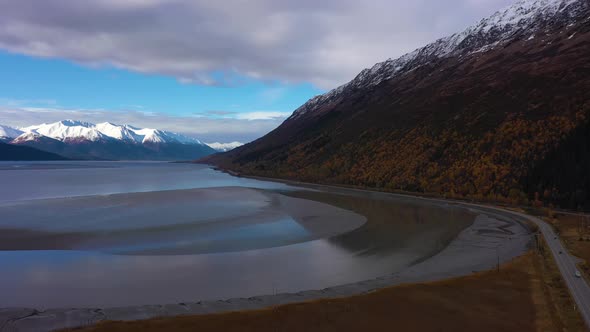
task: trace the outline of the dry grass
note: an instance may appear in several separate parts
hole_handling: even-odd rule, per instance
[[[541,254],[529,253],[502,267],[501,272],[491,271],[449,280],[424,284],[405,285],[388,288],[371,293],[342,299],[324,300],[286,305],[260,310],[196,316],[187,316],[172,318],[163,318],[132,322],[105,322],[93,327],[77,330],[86,332],[119,331],[270,331],[388,331],[392,330],[407,331],[548,331],[574,331],[583,329],[583,325],[577,326],[573,318],[577,314],[565,307],[556,311],[556,306],[565,306],[561,300],[564,287],[559,278],[555,278],[554,263]]]
[[[558,213],[551,213],[543,218],[544,220],[550,223],[554,228],[570,252],[575,256],[580,258],[584,261],[578,265],[580,269],[588,280],[590,280],[590,218],[583,216]]]
[[[539,252],[534,254],[532,262],[534,268],[531,277],[533,301],[536,309],[536,322],[538,331],[585,331],[587,330],[580,314],[574,308],[574,302],[563,280],[556,264],[544,240],[540,240]]]

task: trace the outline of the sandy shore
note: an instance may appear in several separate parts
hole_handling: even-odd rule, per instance
[[[217,301],[206,301],[161,305],[135,306],[130,307],[93,309],[61,309],[40,311],[27,308],[0,309],[0,331],[49,331],[62,328],[89,325],[104,320],[135,320],[155,317],[213,313],[260,308],[281,304],[305,301],[322,298],[336,298],[369,292],[384,287],[408,283],[432,281],[471,274],[475,271],[487,270],[496,268],[498,263],[506,262],[526,252],[531,240],[529,229],[508,213],[500,213],[480,208],[467,207],[457,203],[452,205],[463,207],[478,214],[473,224],[464,230],[444,249],[437,254],[400,272],[365,281],[317,290],[221,300]],[[446,204],[439,201],[432,201],[432,204]],[[376,194],[367,192],[368,198]],[[407,197],[411,201],[417,198]],[[423,203],[429,200],[420,199]]]

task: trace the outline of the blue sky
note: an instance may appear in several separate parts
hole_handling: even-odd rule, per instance
[[[0,97],[4,103],[8,101],[26,101],[25,105],[41,107],[51,105],[66,108],[103,109],[118,110],[133,109],[179,115],[192,115],[196,114],[211,115],[211,111],[218,111],[244,113],[264,111],[269,112],[291,112],[309,98],[323,92],[309,83],[285,84],[277,82],[267,82],[246,78],[234,85],[203,85],[183,83],[172,77],[150,74],[141,74],[110,67],[94,68],[79,65],[63,60],[37,58],[0,52],[0,72],[11,79],[0,80]]]
[[[308,83],[286,83],[257,80],[245,77],[237,77],[238,82],[210,85],[183,83],[176,78],[161,75],[137,73],[109,66],[93,67],[75,64],[66,60],[39,58],[0,51],[0,72],[10,80],[0,80],[0,106],[44,110],[55,109],[54,115],[60,114],[59,110],[101,110],[115,112],[135,111],[148,114],[156,113],[177,117],[237,118],[245,120],[270,120],[274,118],[283,119],[307,100],[324,91]],[[22,126],[30,124],[5,118],[4,123],[16,126]],[[59,117],[49,117],[45,114],[38,117],[38,122],[59,120]],[[238,140],[248,140],[256,137],[247,135],[227,138]],[[29,120],[35,123],[35,116]],[[225,137],[214,137],[221,140]]]
[[[439,38],[461,30],[507,5],[514,0],[370,0],[366,1],[348,0],[224,0],[99,0],[77,1],[51,0],[0,0],[0,71],[3,75],[0,85],[0,125],[20,126],[71,119],[93,122],[107,121],[170,130],[190,135],[205,141],[250,141],[274,129],[298,107],[310,98],[347,82],[363,69],[390,58],[398,57]]]

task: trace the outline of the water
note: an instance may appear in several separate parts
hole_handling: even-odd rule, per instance
[[[316,289],[373,278],[405,268],[438,252],[473,220],[473,215],[462,210],[424,204],[413,200],[343,191],[308,190],[277,183],[233,177],[201,165],[134,162],[55,162],[51,163],[0,163],[0,307],[95,307],[174,303]]]
[[[55,162],[0,162],[0,202],[49,198],[136,192],[146,192],[168,190],[234,186],[273,189],[287,188],[282,184],[232,177],[203,165],[187,164],[178,164],[159,162],[91,162],[57,161]]]

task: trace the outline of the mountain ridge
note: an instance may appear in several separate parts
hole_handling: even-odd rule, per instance
[[[590,4],[585,0],[538,1],[518,1],[468,29],[472,34],[446,37],[395,60],[389,60],[362,72],[350,82],[321,96],[315,97],[300,107],[283,123],[264,137],[229,152],[201,160],[239,173],[325,183],[361,186],[396,191],[428,192],[448,197],[463,197],[515,202],[541,201],[566,207],[590,206],[590,177],[582,168],[590,158],[590,151],[576,149],[570,138],[589,136],[590,101]],[[566,160],[575,163],[564,168],[563,174],[553,174],[546,168]]]
[[[189,160],[217,152],[214,149],[197,139],[169,131],[149,128],[140,128],[129,125],[118,125],[107,122],[96,124],[74,120],[63,120],[52,123],[47,123],[20,128],[13,128],[5,126],[0,126],[0,133],[3,142],[15,145],[28,146],[73,159],[146,160]]]
[[[119,125],[108,122],[95,124],[76,120],[63,120],[52,123],[46,123],[19,128],[12,128],[13,132],[20,130],[21,134],[31,132],[63,141],[67,139],[84,139],[94,141],[104,139],[112,139],[132,142],[135,143],[170,143],[193,144],[203,145],[204,143],[197,139],[173,132],[149,128],[140,128],[129,125]],[[5,129],[10,127],[3,126]]]
[[[485,51],[487,47],[493,47],[510,37],[515,33],[525,30],[533,35],[541,29],[546,22],[545,18],[552,18],[559,10],[562,16],[570,19],[583,11],[587,11],[590,5],[584,0],[520,0],[515,3],[502,9],[462,31],[442,38],[395,59],[390,59],[376,64],[372,67],[364,69],[352,80],[326,93],[312,98],[294,111],[288,119],[294,119],[304,114],[310,109],[329,102],[347,89],[374,86],[385,80],[393,78],[396,74],[401,75],[418,67],[425,64],[433,58],[439,58],[455,55],[459,50],[467,53],[481,51]],[[490,37],[494,41],[488,41]]]

